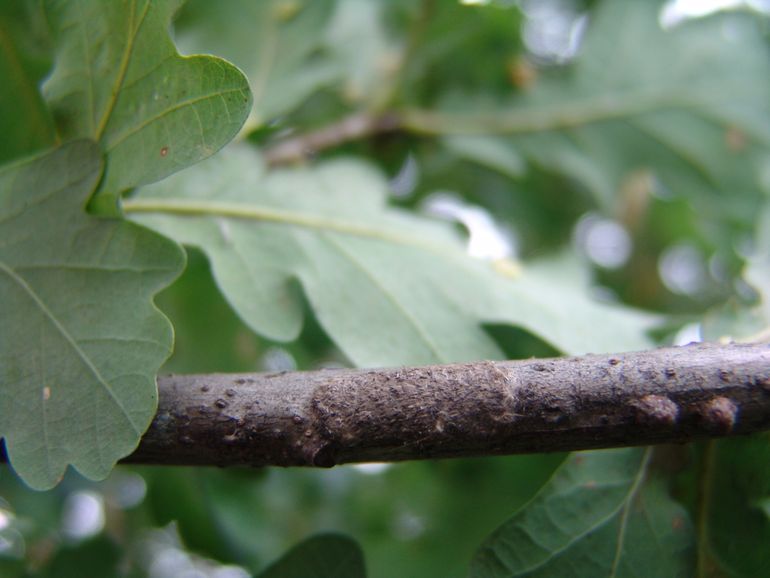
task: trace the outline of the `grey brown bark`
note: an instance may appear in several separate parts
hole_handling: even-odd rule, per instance
[[[151,464],[283,466],[330,466],[351,462],[389,461],[587,449],[690,441],[697,438],[750,433],[770,428],[770,344],[693,345],[634,353],[520,361],[486,362],[390,369],[336,370],[258,374],[179,375],[159,378],[160,406],[156,417],[137,450],[126,461]]]

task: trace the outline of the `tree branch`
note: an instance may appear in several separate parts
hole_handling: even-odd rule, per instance
[[[159,378],[160,406],[156,418],[136,451],[125,461],[150,464],[285,466],[329,466],[350,462],[388,461],[586,449],[689,441],[697,438],[750,433],[770,428],[770,344],[693,345],[634,353],[520,361],[488,362],[392,369],[330,370],[260,374],[179,375]]]
[[[313,156],[321,151],[339,146],[347,142],[359,140],[378,134],[394,131],[399,128],[400,122],[395,114],[373,115],[369,113],[356,113],[341,119],[320,129],[282,140],[264,149],[263,156],[268,165],[275,166],[301,161]]]
[[[509,135],[567,129],[602,121],[632,116],[655,110],[665,110],[693,107],[689,103],[655,95],[628,100],[607,99],[600,101],[576,102],[558,109],[548,109],[478,113],[462,113],[438,112],[414,108],[376,112],[357,112],[341,118],[319,129],[280,140],[264,149],[263,155],[268,165],[277,166],[305,160],[322,151],[334,148],[349,142],[361,140],[375,135],[400,131],[414,134],[439,136],[454,135]]]

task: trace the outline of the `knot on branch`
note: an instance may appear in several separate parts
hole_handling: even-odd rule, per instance
[[[679,406],[673,401],[667,397],[659,395],[649,394],[631,404],[637,409],[636,419],[637,423],[644,424],[669,426],[675,424],[679,416]]]
[[[720,433],[727,433],[731,431],[736,423],[738,415],[738,408],[736,404],[728,398],[719,396],[712,399],[704,405],[701,412],[701,416],[707,428],[712,431]]]

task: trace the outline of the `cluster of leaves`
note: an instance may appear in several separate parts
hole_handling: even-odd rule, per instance
[[[176,46],[169,34],[177,0],[7,2],[0,6],[0,254],[0,432],[13,470],[32,488],[49,489],[58,484],[69,465],[89,479],[103,479],[135,447],[156,409],[155,376],[172,351],[173,327],[153,303],[157,294],[184,273],[159,299],[178,333],[176,352],[166,367],[183,371],[251,370],[273,342],[284,343],[303,367],[332,359],[360,366],[436,363],[560,352],[619,351],[653,346],[649,331],[662,317],[589,299],[589,272],[573,253],[524,261],[474,259],[454,225],[427,217],[420,208],[432,191],[451,190],[466,203],[480,204],[521,232],[524,254],[561,247],[575,219],[588,209],[613,217],[631,232],[638,251],[623,270],[595,275],[627,303],[677,314],[732,299],[732,306],[711,315],[713,331],[747,332],[768,325],[767,301],[743,304],[733,289],[744,261],[737,249],[751,235],[762,248],[750,261],[745,278],[761,290],[768,278],[766,196],[770,135],[770,57],[757,15],[728,14],[661,29],[658,2],[608,1],[591,7],[578,59],[560,67],[525,60],[519,32],[524,16],[517,7],[352,0],[189,1],[174,23]],[[633,449],[569,456],[544,485],[561,457],[518,458],[479,469],[516,487],[508,503],[497,485],[491,505],[471,523],[446,503],[474,499],[481,477],[455,465],[456,488],[434,507],[462,530],[446,533],[464,555],[474,535],[498,523],[501,502],[518,507],[541,486],[539,494],[486,540],[471,563],[472,576],[694,576],[758,576],[768,564],[770,468],[766,437],[669,452]],[[282,491],[254,490],[253,475],[143,471],[149,486],[146,512],[132,522],[138,527],[175,521],[189,548],[256,570],[279,544],[265,537],[271,526],[251,519]],[[655,279],[654,254],[682,237],[720,260],[727,272],[707,286],[703,300],[676,300]],[[260,576],[365,576],[362,552],[350,539],[328,534],[301,544]],[[302,164],[275,168],[269,152],[275,144],[325,125],[351,118],[391,118],[398,131],[341,144]],[[94,550],[90,544],[35,554],[26,568],[23,554],[6,547],[8,575],[68,575]],[[41,522],[0,523],[0,544],[22,539],[51,544],[42,519],[53,522],[62,495],[85,482],[70,478],[32,507]],[[395,568],[386,539],[363,543],[389,575],[456,575],[453,555]],[[419,184],[407,199],[393,200],[391,175],[407,156],[421,171]],[[424,486],[438,494],[438,474],[412,475],[401,468],[391,479],[417,478],[400,493]],[[34,500],[8,479],[3,489],[19,513]],[[111,546],[102,575],[119,575],[126,556]],[[289,539],[325,524],[301,522],[284,532]],[[182,57],[176,49],[217,55]],[[328,501],[343,510],[352,497]],[[366,526],[362,513],[348,527]],[[134,566],[122,575],[147,575]]]

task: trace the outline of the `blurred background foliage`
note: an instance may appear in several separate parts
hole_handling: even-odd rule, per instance
[[[376,115],[397,111],[405,116],[403,129],[379,132],[308,153],[311,160],[356,155],[375,163],[389,178],[393,205],[450,216],[468,230],[482,256],[527,259],[568,251],[589,274],[593,294],[600,300],[648,309],[666,316],[656,335],[660,344],[755,333],[767,324],[767,313],[756,314],[768,276],[767,225],[758,228],[770,185],[770,95],[766,16],[761,2],[733,3],[732,10],[708,14],[687,2],[644,3],[567,0],[470,2],[341,0],[189,1],[180,8],[172,32],[182,53],[212,53],[232,61],[247,74],[255,105],[242,135],[263,150],[356,113]],[[70,473],[54,491],[34,494],[5,469],[0,474],[0,572],[1,576],[93,576],[241,578],[258,572],[294,544],[321,530],[349,534],[361,544],[370,576],[464,577],[474,552],[485,537],[533,496],[564,458],[561,454],[337,468],[330,471],[272,470],[267,471],[118,467],[106,481],[94,484]],[[288,344],[272,343],[249,330],[221,297],[202,252],[188,248],[188,267],[179,280],[159,297],[158,304],[174,323],[177,344],[164,372],[276,371],[348,365],[307,307],[301,337]],[[711,485],[734,497],[717,508],[715,528],[730,528],[736,512],[751,511],[751,533],[740,544],[727,532],[715,532],[714,547],[732,562],[712,575],[750,576],[766,562],[770,493],[766,437],[750,442],[724,442],[705,465],[721,473]],[[34,4],[8,3],[0,8],[0,38],[18,35],[34,79],[43,79],[51,64],[44,20]],[[693,512],[700,503],[687,479],[704,470],[702,448],[674,451],[675,496]],[[538,337],[505,325],[488,329],[509,358],[559,353]],[[485,134],[468,135],[463,122],[489,128]],[[611,101],[612,94],[632,94],[638,102]],[[14,135],[18,128],[5,118],[4,135]],[[726,473],[749,469],[742,483]],[[592,107],[605,107],[606,118],[594,119]],[[7,84],[2,98],[19,98]],[[11,76],[0,60],[0,77]]]

